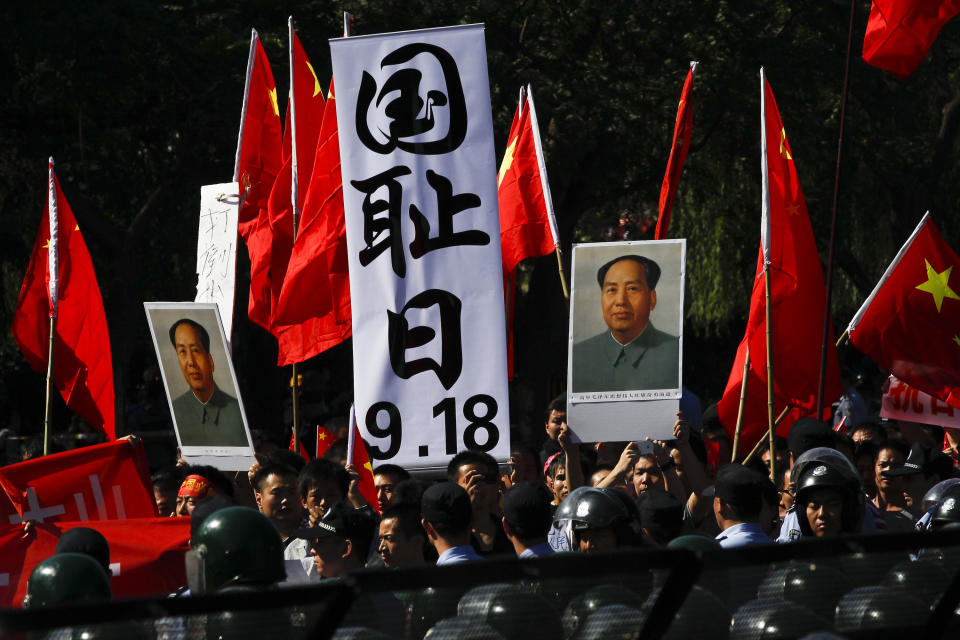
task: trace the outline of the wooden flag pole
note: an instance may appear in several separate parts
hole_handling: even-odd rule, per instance
[[[748,374],[750,363],[750,358],[749,345],[748,343],[745,359],[742,377],[741,392],[732,451],[731,462],[735,462],[738,454],[740,438],[748,388]]]
[[[765,261],[764,272],[766,307],[766,333],[767,367],[767,389],[768,401],[769,445],[771,453],[770,466],[771,480],[776,484],[774,448],[775,429],[774,414],[774,372],[772,352],[772,328],[771,324],[772,312],[771,306],[772,302],[770,283],[769,263]]]
[[[845,109],[848,91],[855,6],[854,0],[851,0],[845,68],[845,72],[841,97],[839,129],[835,178],[832,205],[832,213],[828,252],[824,317],[823,322],[822,344],[818,385],[816,400],[816,418],[821,419],[824,402],[828,354],[828,337],[830,328],[833,270],[841,163],[844,135]]]
[[[49,452],[49,428],[52,409],[52,395],[54,362],[55,328],[56,318],[55,314],[51,314],[50,318],[48,354],[48,363],[46,379],[46,391],[43,446],[43,455],[46,456]]]
[[[554,247],[558,265],[558,272],[561,284],[563,295],[569,310],[569,300],[570,298],[568,286],[564,270],[562,255],[562,251],[559,244]]]
[[[756,444],[744,460],[742,465],[747,466],[759,449],[761,445],[767,437],[766,433],[764,436],[760,438]],[[788,404],[774,422],[774,427],[778,426],[786,416],[789,411],[792,407]],[[776,481],[774,481],[775,485]]]

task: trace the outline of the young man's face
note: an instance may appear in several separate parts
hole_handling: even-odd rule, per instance
[[[545,424],[545,430],[549,438],[553,440],[556,440],[564,424],[566,424],[566,413],[562,411],[552,410]]]
[[[843,499],[840,493],[832,489],[816,489],[811,495],[806,508],[806,516],[810,527],[815,537],[822,537],[838,535],[842,530],[842,517]]]
[[[153,491],[158,513],[160,517],[165,517],[174,515],[177,507],[177,491],[164,491],[154,487]]]
[[[350,551],[348,541],[344,538],[337,536],[327,536],[312,540],[310,545],[313,562],[318,574],[322,577],[327,578],[339,577],[346,567],[345,560]]]
[[[633,476],[632,480],[635,493],[638,497],[647,490],[654,487],[662,487],[663,482],[662,475],[658,466],[655,461],[648,457],[640,457],[637,461],[634,467]]]
[[[422,550],[423,540],[419,535],[412,538],[407,538],[400,529],[396,518],[386,518],[380,521],[378,534],[379,540],[378,550],[386,568],[401,568],[415,566],[422,564]]]
[[[343,502],[344,498],[336,481],[332,479],[324,479],[315,483],[309,487],[304,498],[304,505],[314,517],[322,517],[334,506]]]
[[[904,457],[897,449],[885,448],[880,450],[875,463],[875,480],[877,488],[885,492],[890,491],[902,491],[902,486],[900,477],[887,477],[882,475],[882,471],[889,469],[894,469],[903,467],[904,463]]]
[[[588,529],[577,532],[577,536],[579,541],[579,550],[585,553],[589,553],[617,549],[617,543],[616,534],[613,529],[608,527],[601,529]]]
[[[256,495],[257,503],[260,511],[272,521],[283,537],[289,536],[299,524],[301,519],[300,502],[296,487],[296,477],[270,474],[261,483],[260,490]]]
[[[378,474],[374,476],[374,483],[377,495],[379,510],[382,513],[392,503],[393,495],[395,487],[399,480],[396,476],[389,474]]]
[[[569,493],[569,488],[566,479],[566,471],[563,466],[559,466],[554,469],[554,474],[550,479],[548,486],[552,491],[554,498],[554,504],[559,505]]]

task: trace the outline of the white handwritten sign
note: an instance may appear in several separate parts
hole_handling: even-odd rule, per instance
[[[936,425],[949,428],[960,428],[960,411],[920,390],[914,388],[890,375],[889,385],[882,399],[881,417],[889,419]]]
[[[234,182],[202,186],[197,253],[197,273],[198,277],[196,302],[216,302],[223,324],[225,333],[229,341],[232,331],[235,284],[238,212],[238,184]]]

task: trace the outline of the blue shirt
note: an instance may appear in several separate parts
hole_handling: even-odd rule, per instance
[[[762,530],[758,523],[747,522],[734,525],[724,530],[715,538],[719,543],[722,548],[733,548],[758,544],[768,544],[773,542]]]
[[[528,548],[518,555],[519,558],[535,558],[553,555],[555,553],[549,542],[544,542]]]
[[[482,557],[478,555],[470,544],[449,548],[441,554],[436,562],[436,566],[444,566],[477,560],[482,560]]]

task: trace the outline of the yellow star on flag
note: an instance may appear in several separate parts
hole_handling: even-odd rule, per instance
[[[306,63],[313,77],[315,84],[314,92],[312,97],[316,97],[317,95],[321,93],[321,87],[318,79],[310,62],[306,62]]]
[[[787,147],[786,140],[785,129],[783,128],[781,129],[780,152],[781,156],[788,160],[792,160],[792,157]]]
[[[927,276],[928,280],[917,286],[916,289],[927,292],[933,295],[937,311],[940,312],[944,298],[948,298],[960,300],[960,298],[949,286],[949,279],[952,269],[952,265],[939,273],[932,267],[929,261],[925,260]]]
[[[319,433],[318,434],[318,438],[322,440],[327,438],[325,437],[327,437],[326,433],[321,432]]]
[[[363,466],[363,467],[372,472],[372,466],[370,462],[368,461]]]
[[[79,231],[79,227],[77,224],[75,227],[75,231]]]
[[[787,206],[788,215],[793,216],[798,215],[800,211],[800,207],[797,203],[792,203]]]
[[[508,146],[505,152],[505,155],[501,164],[498,175],[498,188],[505,174],[513,164],[514,152],[518,141],[518,137],[517,135]]]
[[[269,91],[268,94],[275,113],[275,115],[279,116],[279,110],[278,105],[277,92],[275,88]]]
[[[45,243],[42,248],[49,248],[49,244],[50,240],[48,237],[48,239]]]

